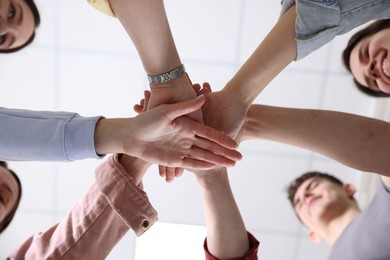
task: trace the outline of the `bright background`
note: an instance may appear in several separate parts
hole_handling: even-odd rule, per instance
[[[90,7],[85,0],[36,0],[42,16],[42,24],[38,31],[35,43],[27,49],[17,54],[0,56],[0,106],[38,110],[57,110],[77,112],[84,116],[103,115],[107,117],[127,117],[136,115],[131,108],[142,96],[143,90],[148,88],[147,80],[141,63],[131,41],[117,20],[99,13]],[[296,176],[308,170],[319,170],[329,172],[357,185],[368,186],[362,180],[367,176],[316,154],[286,145],[263,141],[242,143],[240,150],[245,158],[229,172],[233,191],[248,229],[261,241],[260,259],[279,260],[290,260],[325,259],[330,248],[324,243],[316,245],[309,241],[306,231],[295,217],[284,192],[285,185]],[[193,82],[209,81],[215,90],[221,89],[255,49],[278,18],[281,1],[235,0],[165,1],[167,13],[180,55]],[[193,175],[188,172],[171,184],[166,184],[158,175],[154,166],[143,181],[152,203],[159,213],[159,223],[138,240],[131,231],[115,248],[108,259],[184,259],[203,259],[202,245],[205,234],[203,214],[197,184]],[[14,222],[0,238],[0,258],[4,259],[7,253],[32,234],[46,229],[61,219],[82,196],[94,181],[94,169],[102,161],[92,159],[69,163],[11,162],[10,166],[20,175],[24,188],[22,201]],[[347,35],[338,38],[302,61],[292,64],[264,90],[255,102],[265,104],[293,107],[328,109],[354,113],[362,115],[375,116],[377,104],[373,99],[364,96],[352,87],[351,78],[341,66],[340,54],[348,39]],[[364,187],[358,195],[365,198],[369,195],[369,189]]]

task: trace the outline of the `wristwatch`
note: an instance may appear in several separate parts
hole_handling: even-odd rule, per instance
[[[147,74],[149,82],[150,83],[155,83],[159,84],[163,83],[168,82],[181,76],[185,73],[185,68],[183,64],[182,64],[177,68],[172,70],[161,74],[155,75],[151,75]]]

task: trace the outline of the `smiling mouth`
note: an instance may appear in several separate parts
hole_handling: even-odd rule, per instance
[[[382,66],[383,73],[388,77],[390,77],[390,75],[387,71],[387,67],[386,66],[387,62],[387,58],[386,57],[383,61]]]
[[[381,67],[381,71],[382,75],[389,79],[390,79],[390,68],[388,63],[387,50],[383,55]]]

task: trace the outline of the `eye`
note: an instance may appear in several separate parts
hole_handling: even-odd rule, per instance
[[[11,19],[15,17],[15,9],[14,5],[11,4],[9,9],[8,12],[8,19]]]
[[[309,184],[308,189],[309,190],[311,190],[317,186],[318,182],[317,181],[313,181]]]
[[[367,45],[364,51],[364,57],[368,59],[369,59],[369,50],[368,45]]]
[[[5,206],[7,206],[9,204],[11,197],[11,195],[9,191],[4,189],[0,189],[0,203],[4,205]]]

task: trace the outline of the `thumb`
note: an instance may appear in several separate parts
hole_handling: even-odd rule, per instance
[[[201,108],[205,101],[205,97],[206,96],[202,95],[194,99],[178,103],[172,104],[168,104],[164,105],[164,110],[165,114],[170,120],[174,120],[178,117],[189,114]]]

